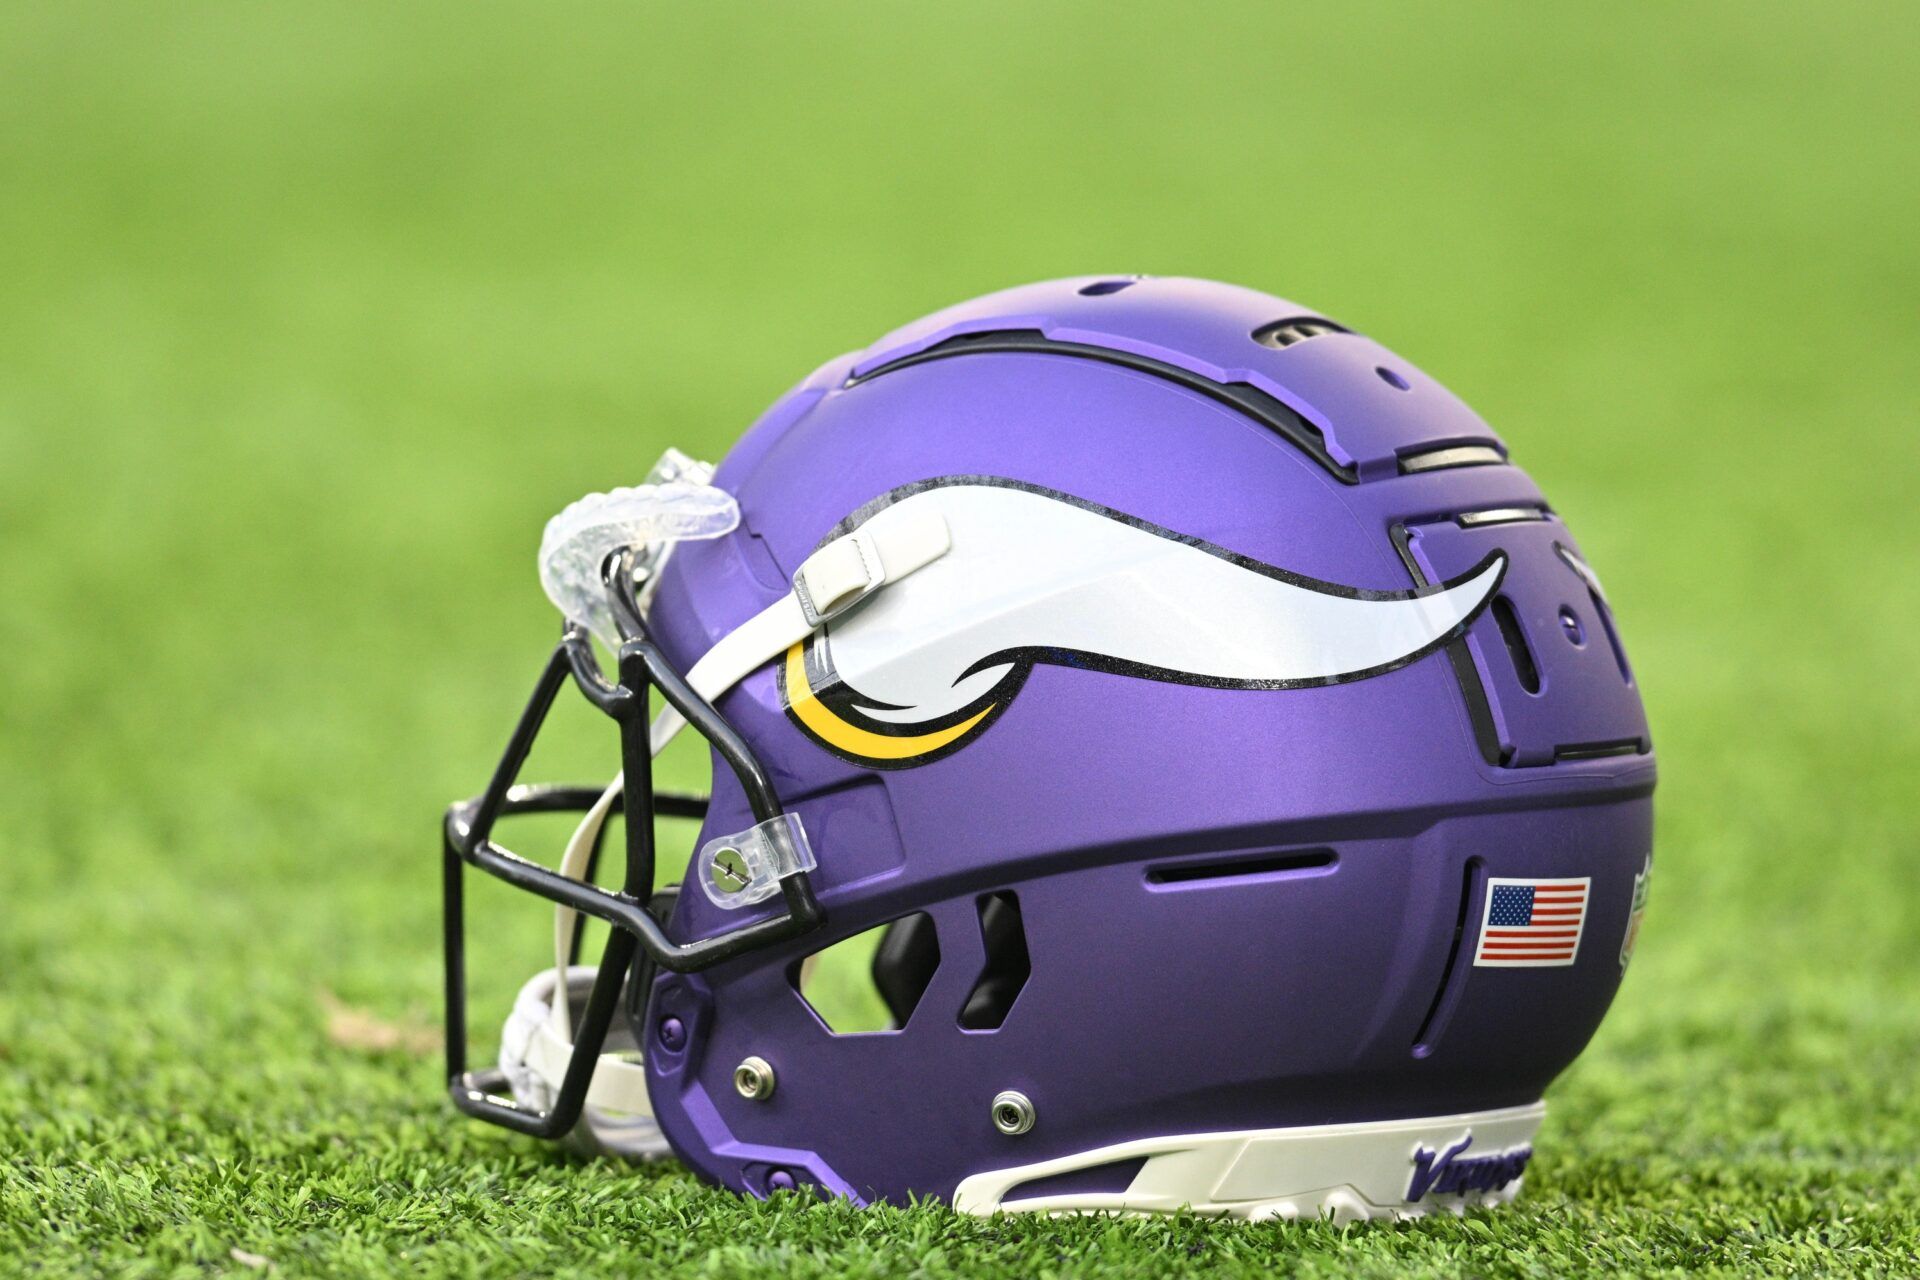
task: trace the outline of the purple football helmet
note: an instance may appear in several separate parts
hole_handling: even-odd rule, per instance
[[[706,1179],[754,1196],[801,1187],[862,1202],[936,1196],[963,1210],[1194,1210],[1240,1217],[1408,1215],[1511,1200],[1521,1185],[1548,1084],[1581,1052],[1618,988],[1646,905],[1655,767],[1642,702],[1601,583],[1534,482],[1469,407],[1400,356],[1319,314],[1260,292],[1196,280],[1091,277],[1021,287],[940,312],[821,368],[778,402],[713,470],[672,453],[646,485],[582,500],[549,525],[541,574],[568,623],[487,793],[448,812],[446,850],[450,1090],[464,1112],[631,1157],[672,1152]],[[498,1069],[468,1071],[461,906],[462,866],[479,866],[556,904],[555,965],[527,985],[503,1036]],[[521,787],[515,777],[550,702],[570,682],[620,724],[622,776],[608,787]],[[869,977],[889,1029],[841,1034],[805,998],[812,956],[877,930]],[[517,857],[491,839],[497,817],[540,809],[585,811],[558,871]],[[689,725],[713,747],[710,799],[656,791],[651,757]],[[654,885],[654,815],[703,817],[684,885]],[[625,812],[621,888],[595,888],[593,870],[613,808]],[[580,914],[612,924],[598,964],[580,958]],[[618,653],[613,676],[594,657],[592,632]]]

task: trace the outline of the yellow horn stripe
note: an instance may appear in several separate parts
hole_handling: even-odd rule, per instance
[[[789,708],[807,729],[824,741],[847,754],[874,760],[903,760],[935,751],[965,736],[993,711],[993,703],[963,722],[924,735],[896,736],[875,733],[855,726],[838,717],[816,697],[807,680],[802,643],[793,645],[786,654],[785,681]]]

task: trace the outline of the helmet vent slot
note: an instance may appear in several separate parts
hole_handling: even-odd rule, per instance
[[[1459,984],[1453,980],[1459,968],[1459,956],[1466,934],[1471,909],[1480,892],[1484,876],[1484,860],[1476,856],[1468,858],[1465,864],[1461,897],[1450,944],[1431,1004],[1414,1039],[1412,1054],[1415,1058],[1426,1058],[1433,1052],[1457,1002]]]
[[[1402,475],[1468,466],[1503,465],[1507,460],[1504,454],[1492,445],[1480,444],[1459,445],[1455,444],[1403,454],[1399,456],[1399,470]]]
[[[1333,458],[1322,429],[1270,394],[1246,382],[1219,382],[1180,366],[1111,347],[1055,340],[1035,330],[993,330],[956,335],[932,346],[855,370],[843,385],[850,388],[903,369],[938,360],[985,353],[1034,353],[1098,361],[1155,376],[1238,410],[1293,444],[1344,484],[1360,483],[1354,464]],[[1329,332],[1348,332],[1332,322],[1310,318]]]
[[[1607,638],[1622,680],[1630,686],[1633,679],[1631,669],[1613,621],[1611,610],[1598,593],[1590,590],[1589,595]]]
[[[1302,316],[1275,322],[1255,331],[1252,336],[1255,341],[1270,348],[1283,349],[1322,335],[1348,333],[1344,327],[1322,317]]]
[[[1493,601],[1492,612],[1521,687],[1530,695],[1539,695],[1542,685],[1539,670],[1517,615],[1510,601],[1504,594]]]
[[[1150,886],[1182,889],[1237,884],[1323,873],[1332,869],[1338,860],[1330,848],[1304,851],[1293,851],[1203,863],[1177,863],[1152,866],[1147,870],[1146,879]]]
[[[962,1008],[957,1022],[962,1029],[973,1031],[992,1031],[1002,1027],[1013,1005],[1031,975],[1031,964],[1019,901],[1012,892],[1005,891],[981,896],[977,903],[986,961]]]
[[[836,1035],[886,1033],[903,1028],[931,982],[941,958],[933,920],[924,913],[916,913],[867,930],[808,955],[790,967],[789,978],[798,996],[829,1031]]]

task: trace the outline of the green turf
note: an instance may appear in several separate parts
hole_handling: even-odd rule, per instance
[[[1900,5],[1583,6],[1187,5],[116,5],[18,0],[0,18],[0,1272],[279,1273],[1118,1276],[1168,1269],[1251,1275],[1920,1271],[1920,861],[1917,529],[1920,40]],[[1090,270],[1206,274],[1288,293],[1379,336],[1449,382],[1494,423],[1575,526],[1608,583],[1645,688],[1662,759],[1656,892],[1639,959],[1592,1050],[1558,1085],[1524,1201],[1510,1212],[1355,1230],[1164,1221],[962,1221],[944,1211],[736,1201],[677,1171],[581,1162],[450,1114],[430,1051],[439,984],[435,824],[443,801],[478,788],[554,627],[531,571],[541,521],[580,492],[635,480],[668,442],[715,454],[774,395],[821,360],[933,307],[1013,282]],[[477,888],[476,987],[489,1023],[542,950],[540,912]],[[580,711],[539,762],[555,775],[606,774],[607,733]]]

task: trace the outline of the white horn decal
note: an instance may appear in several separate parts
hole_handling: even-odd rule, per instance
[[[905,488],[863,509],[834,532],[836,536],[894,503],[935,503],[952,533],[952,551],[894,588],[884,590],[785,656],[779,683],[789,715],[808,735],[842,757],[880,768],[912,767],[955,751],[1005,709],[1035,665],[1061,665],[1182,684],[1268,690],[1314,687],[1366,678],[1404,666],[1457,636],[1491,597],[1506,567],[1498,552],[1461,578],[1434,586],[1399,592],[1367,591],[1302,577],[1066,495],[989,477],[954,477]]]

